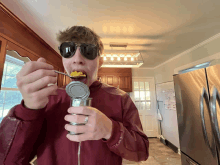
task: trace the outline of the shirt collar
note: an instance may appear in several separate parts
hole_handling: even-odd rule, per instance
[[[97,80],[93,82],[89,88],[91,94],[92,91],[93,92],[97,91],[101,86],[101,82]]]

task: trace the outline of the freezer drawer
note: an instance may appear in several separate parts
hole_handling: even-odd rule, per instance
[[[194,161],[194,160],[187,156],[182,152],[181,153],[181,159],[182,165],[200,165]]]

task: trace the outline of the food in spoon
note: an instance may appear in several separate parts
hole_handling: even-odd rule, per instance
[[[81,72],[80,72],[75,71],[71,73],[70,76],[73,77],[86,77],[86,75]]]

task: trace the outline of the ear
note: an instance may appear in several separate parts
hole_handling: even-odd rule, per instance
[[[100,69],[103,63],[103,57],[99,57],[99,68],[97,69]]]

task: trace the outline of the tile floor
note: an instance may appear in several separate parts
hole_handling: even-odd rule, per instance
[[[123,161],[123,165],[181,165],[181,156],[177,153],[176,153],[171,149],[167,146],[160,142],[161,141],[157,138],[149,138],[149,157],[147,161],[141,162],[138,163],[129,161],[124,159]]]

